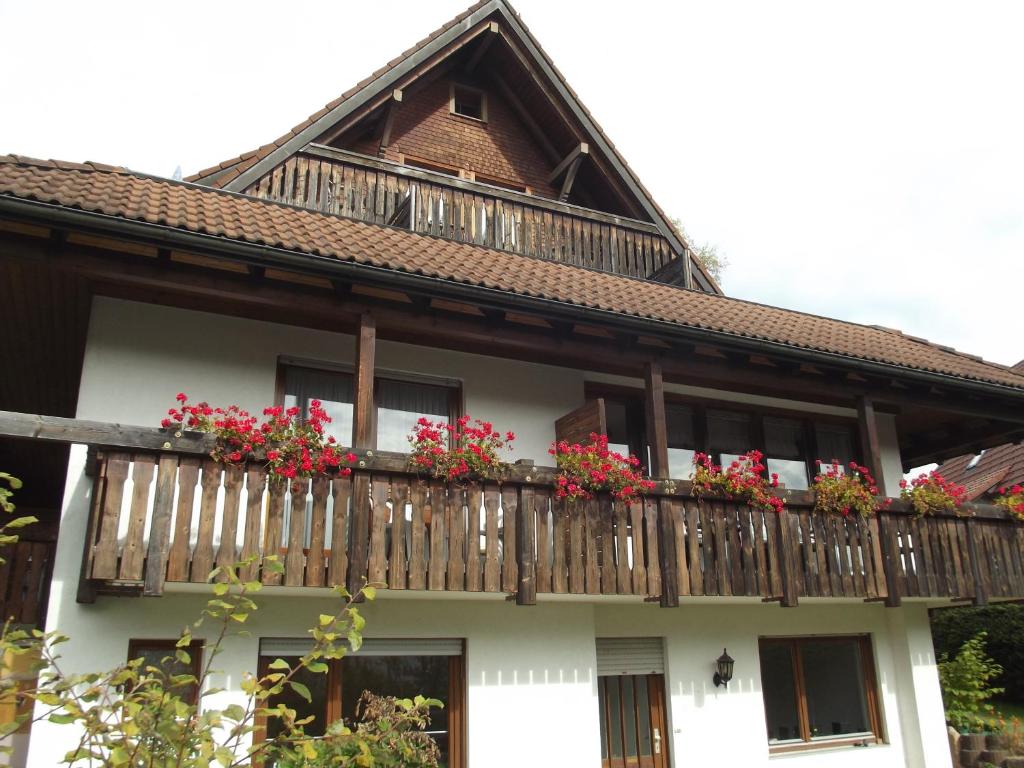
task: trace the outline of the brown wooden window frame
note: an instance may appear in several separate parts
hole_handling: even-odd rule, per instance
[[[875,659],[870,635],[864,634],[845,635],[765,636],[758,639],[759,656],[764,644],[789,645],[792,656],[794,694],[796,699],[797,712],[802,741],[776,744],[769,743],[769,753],[773,754],[858,746],[868,743],[880,744],[885,742]],[[852,640],[858,642],[862,660],[864,693],[871,736],[862,735],[813,739],[810,733],[810,718],[808,709],[801,651],[800,645],[811,642],[848,642]],[[764,705],[764,685],[762,676],[762,698]]]
[[[445,704],[448,716],[449,750],[448,768],[465,768],[467,736],[466,721],[466,688],[465,643],[457,656],[449,656],[449,677],[448,700]],[[341,718],[343,676],[342,671],[343,658],[328,660],[326,704],[324,718],[327,726]],[[254,720],[253,742],[258,745],[266,740],[267,717],[258,713]],[[258,674],[261,678],[270,672],[269,665],[273,660],[270,655],[258,656]]]
[[[666,406],[676,404],[691,407],[694,423],[695,451],[708,453],[710,449],[707,426],[707,410],[729,411],[751,415],[747,450],[760,450],[768,458],[765,446],[764,425],[765,418],[775,417],[799,421],[803,429],[803,460],[807,468],[809,486],[813,486],[813,479],[817,472],[816,458],[828,462],[832,457],[818,456],[815,424],[839,425],[850,430],[851,448],[856,456],[864,456],[856,417],[850,417],[747,403],[667,392],[664,394]],[[642,388],[588,381],[584,385],[584,396],[587,401],[602,398],[607,402],[625,402],[633,404],[635,413],[642,416],[644,393]],[[642,418],[633,430],[645,444],[644,427]]]
[[[379,381],[384,380],[417,383],[449,389],[448,421],[453,424],[465,413],[464,389],[463,382],[456,378],[379,369],[375,371],[374,379],[373,440],[375,450],[377,443],[377,427],[379,404]],[[325,373],[335,373],[355,376],[355,366],[348,363],[334,363],[301,359],[282,356],[278,359],[275,386],[275,405],[282,406],[286,397],[285,376],[287,368],[303,368]],[[349,447],[350,443],[342,447]]]
[[[488,123],[488,114],[487,93],[483,89],[465,84],[453,81],[450,83],[449,104],[450,115],[484,124]],[[456,91],[462,91],[476,94],[480,100],[480,116],[469,115],[456,110]]]
[[[127,660],[130,661],[138,658],[143,655],[142,650],[151,650],[166,651],[164,657],[174,657],[178,647],[178,639],[156,638],[130,638],[128,642]],[[191,662],[189,666],[191,674],[198,680],[202,673],[202,663],[205,640],[195,638],[187,645],[180,649],[189,652]],[[190,687],[190,695],[180,697],[185,701],[193,705],[198,704],[199,698],[198,681],[197,684]]]

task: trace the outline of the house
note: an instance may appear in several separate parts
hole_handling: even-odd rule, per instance
[[[917,518],[898,502],[871,519],[814,516],[809,491],[816,458],[863,461],[891,497],[908,468],[1024,438],[1024,374],[911,336],[728,298],[710,278],[506,0],[486,0],[473,6],[282,137],[180,182],[98,164],[0,157],[0,308],[6,344],[0,375],[0,466],[27,481],[21,503],[43,518],[37,539],[19,545],[0,582],[5,614],[70,634],[62,660],[68,670],[106,668],[146,653],[155,658],[204,605],[210,568],[253,554],[265,588],[250,631],[219,658],[223,703],[241,698],[240,676],[275,657],[302,653],[310,619],[331,606],[330,584],[387,584],[366,611],[368,640],[316,687],[312,710],[321,718],[351,713],[353,697],[365,684],[392,693],[422,692],[447,702],[432,726],[449,766],[766,766],[777,758],[804,766],[943,767],[951,765],[927,612],[933,605],[1024,598],[1021,526],[992,505],[972,505],[970,517]],[[319,478],[282,491],[259,465],[224,469],[196,436],[156,427],[179,391],[220,405],[329,404],[335,435],[359,457],[351,477]],[[425,482],[407,469],[405,435],[420,415],[445,419],[467,412],[518,434],[511,474],[500,486]],[[584,439],[592,430],[644,457],[659,485],[638,502],[567,504],[553,497],[549,447],[556,438]],[[695,500],[687,480],[695,450],[726,457],[759,447],[785,483],[786,512],[765,514],[728,500]],[[75,741],[72,728],[40,721],[29,739],[28,765],[55,765]],[[731,681],[715,677],[723,647],[734,661]],[[283,576],[258,567],[268,555],[283,557]]]

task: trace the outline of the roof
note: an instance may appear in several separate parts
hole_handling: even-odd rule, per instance
[[[0,158],[0,197],[18,198],[247,243],[282,249],[299,254],[333,258],[356,264],[498,291],[512,296],[531,297],[621,316],[659,321],[685,329],[696,329],[743,339],[764,341],[806,350],[1017,389],[1024,393],[1024,375],[1003,366],[887,329],[857,324],[710,294],[414,233],[403,229],[372,224],[182,182],[146,176],[106,165],[42,161],[10,155]]]
[[[984,451],[975,465],[970,467],[974,454],[968,454],[951,459],[940,465],[937,470],[945,479],[964,486],[969,500],[975,500],[997,492],[999,488],[1016,484],[1024,484],[1024,445],[1005,444]]]
[[[245,187],[240,177],[266,159],[272,168],[277,162],[270,161],[270,156],[309,129],[314,128],[310,135],[319,135],[329,130],[341,118],[335,117],[335,110],[354,97],[367,98],[390,87],[382,76],[411,65],[417,55],[454,28],[462,26],[462,33],[468,33],[477,13],[490,15],[499,14],[505,19],[507,27],[521,36],[534,50],[534,58],[548,68],[555,83],[563,90],[564,100],[579,112],[583,129],[598,146],[603,146],[608,159],[621,166],[621,175],[635,186],[635,194],[642,207],[647,204],[653,222],[662,224],[667,239],[676,241],[691,251],[690,264],[701,274],[711,291],[721,293],[721,288],[668,215],[661,208],[556,67],[551,59],[507,0],[480,0],[377,70],[274,141],[191,175],[184,180],[215,187],[242,191]],[[369,97],[364,90],[372,91]]]

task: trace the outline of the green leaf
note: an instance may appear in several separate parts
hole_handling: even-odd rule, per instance
[[[293,680],[288,683],[292,690],[304,699],[308,703],[312,701],[312,697],[308,687],[303,684]]]
[[[323,662],[310,662],[306,667],[310,672],[317,673],[324,673],[328,672],[328,665]]]
[[[230,588],[229,584],[225,582],[218,582],[213,585],[212,591],[215,595],[220,596],[227,594]]]
[[[38,522],[38,518],[31,516],[26,516],[22,517],[16,518],[5,524],[4,528],[22,528]]]
[[[277,669],[290,670],[291,668],[289,664],[281,658],[277,658],[269,664],[268,669]]]
[[[366,599],[372,602],[376,597],[377,592],[376,587],[368,584],[363,589],[363,594]]]

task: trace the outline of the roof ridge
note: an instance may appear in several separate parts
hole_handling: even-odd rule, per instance
[[[43,173],[88,173],[129,176],[157,184],[184,188],[202,193],[215,193],[249,203],[264,204],[295,211],[318,219],[347,221],[365,228],[414,236],[444,243],[446,247],[482,249],[506,257],[513,257],[546,263],[560,268],[588,272],[605,281],[642,283],[648,291],[656,292],[668,300],[684,297],[698,310],[703,302],[706,307],[715,301],[763,308],[770,312],[807,317],[817,321],[907,338],[906,334],[893,330],[734,297],[683,289],[634,277],[563,263],[424,234],[393,226],[369,222],[277,201],[263,199],[242,193],[154,175],[94,162],[84,164],[0,155],[0,164],[15,164],[37,168]],[[722,322],[694,320],[674,320],[662,317],[668,322],[713,330],[753,339],[778,340],[782,337],[755,330],[729,330]],[[581,301],[571,298],[559,299],[605,311],[623,312],[656,318],[660,315],[633,310],[613,309],[614,297],[609,299],[605,293],[611,285],[594,285],[603,298]],[[1003,385],[1024,389],[1024,375],[1007,367],[955,352],[956,357],[965,359],[1012,377],[1012,381],[1003,380]],[[833,350],[836,354],[853,359],[887,361],[884,356],[841,351],[834,345],[779,341],[807,349]],[[937,367],[923,367],[915,364],[890,360],[891,364],[904,368],[943,371]],[[946,371],[946,375],[962,378],[986,380],[984,376]],[[45,202],[49,199],[34,192],[13,195]],[[949,348],[927,342],[918,342],[931,349],[950,354]],[[533,295],[526,290],[512,290],[523,295]],[[119,217],[132,218],[129,214],[119,213]],[[69,205],[58,201],[56,205]]]

